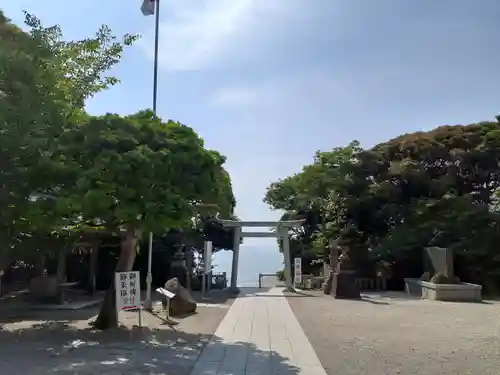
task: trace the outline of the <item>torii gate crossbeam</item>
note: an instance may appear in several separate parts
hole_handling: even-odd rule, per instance
[[[235,291],[238,291],[237,283],[239,255],[241,239],[245,237],[268,237],[281,238],[283,241],[283,249],[285,268],[285,281],[288,288],[293,289],[292,283],[289,234],[288,232],[291,228],[301,226],[304,220],[282,221],[274,221],[270,222],[266,221],[258,222],[250,221],[220,220],[223,226],[234,228],[234,239],[231,278],[231,283],[230,288]],[[242,227],[271,227],[276,228],[276,232],[243,232]]]

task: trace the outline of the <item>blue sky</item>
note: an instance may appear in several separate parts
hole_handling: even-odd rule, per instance
[[[272,181],[298,171],[303,164],[310,162],[316,149],[326,150],[358,139],[366,147],[403,133],[448,124],[464,123],[493,118],[498,112],[500,104],[498,85],[500,81],[500,2],[495,0],[161,0],[159,115],[192,125],[206,141],[207,146],[226,154],[238,203],[237,214],[245,220],[271,220],[279,217],[279,213],[271,212],[262,201],[266,186]],[[143,34],[141,42],[128,51],[115,72],[122,80],[122,84],[90,101],[87,109],[92,113],[115,112],[124,114],[151,106],[153,17],[143,17],[139,9],[142,0],[73,1],[61,0],[0,0],[0,8],[16,22],[22,22],[21,10],[25,9],[39,16],[45,24],[59,23],[68,38],[86,37],[105,22],[118,34],[127,32]],[[273,239],[248,239],[242,248],[241,262],[252,273],[273,271],[280,266],[281,259]],[[221,268],[228,268],[230,254],[222,254],[216,259]]]

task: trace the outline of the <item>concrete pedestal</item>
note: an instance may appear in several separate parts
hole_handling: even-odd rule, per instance
[[[467,283],[451,284],[437,284],[420,280],[419,279],[405,278],[405,289],[408,294],[425,299],[441,301],[464,302],[478,302],[482,301],[482,286],[480,285]]]

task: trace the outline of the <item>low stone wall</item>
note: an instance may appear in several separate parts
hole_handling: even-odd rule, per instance
[[[376,277],[374,278],[357,278],[356,281],[357,285],[360,290],[375,291],[383,291],[387,290],[387,283],[385,278],[381,277]]]
[[[385,278],[379,277],[374,278],[356,278],[356,284],[360,290],[373,291],[382,291],[387,290],[387,282]],[[303,278],[302,287],[305,289],[321,289],[324,281],[323,276],[304,275],[301,277]]]
[[[407,293],[414,296],[418,296],[425,299],[441,301],[470,302],[478,302],[482,301],[482,286],[480,285],[467,283],[453,284],[437,284],[416,279],[407,278],[405,281],[405,289]]]

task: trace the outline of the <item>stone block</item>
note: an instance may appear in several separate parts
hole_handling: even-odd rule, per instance
[[[406,278],[405,281],[405,289],[408,294],[426,299],[439,301],[462,302],[478,302],[482,301],[482,286],[480,285],[467,283],[451,284],[437,284],[417,279]]]
[[[172,278],[166,282],[164,288],[169,291],[175,294],[175,296],[170,302],[170,312],[169,312],[171,316],[178,316],[182,315],[191,314],[195,312],[197,307],[196,303],[187,289],[182,286],[177,278]],[[164,308],[167,302],[164,301]]]
[[[444,275],[449,278],[454,278],[453,250],[447,248],[433,247],[429,247],[425,249],[425,260],[427,271],[430,271],[432,275],[440,273]]]

